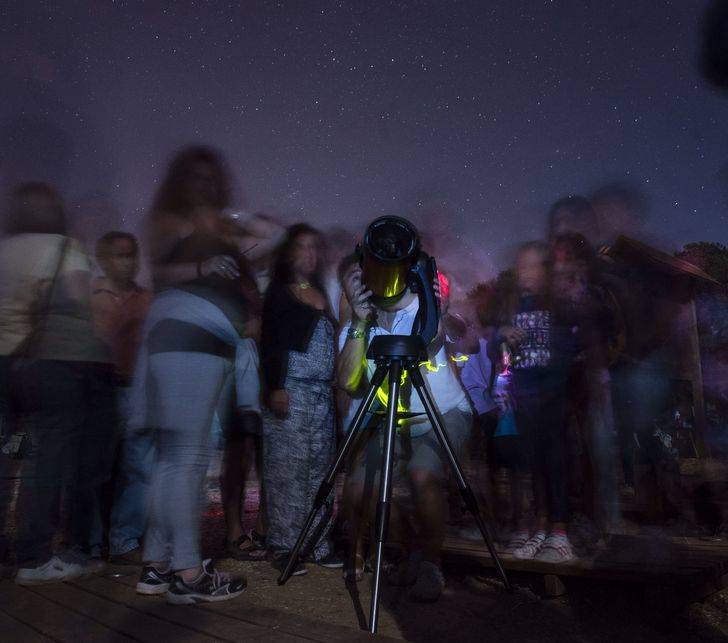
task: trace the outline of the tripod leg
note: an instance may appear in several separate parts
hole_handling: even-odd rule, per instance
[[[392,361],[389,370],[389,386],[384,446],[380,479],[379,501],[377,506],[376,525],[376,557],[371,604],[369,629],[372,634],[376,634],[378,619],[383,548],[388,528],[392,490],[392,471],[397,412],[402,368],[402,364],[398,361]]]
[[[300,550],[304,543],[318,512],[325,502],[334,487],[336,475],[341,468],[353,446],[363,426],[364,418],[372,403],[378,389],[387,374],[387,366],[378,366],[372,377],[370,385],[365,398],[361,401],[344,442],[321,483],[316,495],[314,502],[287,562],[286,566],[277,581],[279,585],[284,584],[290,577],[298,558]]]
[[[513,591],[500,559],[495,549],[490,532],[480,512],[476,498],[463,472],[449,438],[443,426],[441,418],[428,389],[426,387],[418,366],[414,365],[407,368],[412,381],[413,386],[417,392],[422,402],[431,425],[440,444],[446,455],[451,467],[454,472],[461,495],[468,509],[474,517],[495,565],[497,571],[508,591]]]

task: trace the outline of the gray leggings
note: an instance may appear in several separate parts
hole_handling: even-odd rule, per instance
[[[169,562],[174,570],[189,569],[201,564],[200,537],[201,492],[213,450],[211,442],[211,427],[216,410],[227,408],[226,401],[232,386],[233,362],[227,359],[202,353],[170,352],[149,355],[148,401],[157,435],[158,456],[153,470],[150,515],[144,542],[143,560],[153,562]]]

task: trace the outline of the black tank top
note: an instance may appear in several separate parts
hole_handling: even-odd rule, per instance
[[[199,277],[173,287],[204,298],[222,310],[237,330],[241,332],[244,325],[251,317],[259,316],[261,311],[260,296],[250,266],[241,255],[237,247],[216,236],[196,231],[176,244],[166,259],[165,263],[179,263],[202,262],[214,256],[227,255],[236,259],[241,276],[237,279],[226,279],[216,274]]]

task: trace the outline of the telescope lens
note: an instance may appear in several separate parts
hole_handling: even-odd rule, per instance
[[[379,220],[370,226],[367,237],[369,247],[374,255],[379,259],[386,261],[395,261],[411,256],[417,244],[417,233],[408,222],[390,217]]]
[[[398,217],[382,217],[371,223],[365,235],[362,250],[362,266],[364,274],[364,282],[374,294],[374,299],[380,303],[393,302],[403,295],[407,287],[407,276],[419,254],[419,244],[417,232],[413,225],[406,220]]]

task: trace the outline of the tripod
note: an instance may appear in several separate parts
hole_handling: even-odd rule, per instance
[[[476,498],[464,475],[441,419],[419,369],[419,364],[428,359],[424,343],[419,336],[390,335],[374,337],[367,353],[367,358],[375,362],[376,368],[366,395],[359,406],[347,436],[322,482],[316,495],[312,509],[308,515],[285,567],[277,582],[280,586],[290,578],[300,552],[317,514],[334,488],[335,477],[342,467],[364,425],[364,418],[372,403],[377,391],[388,375],[388,383],[385,434],[375,532],[376,544],[376,561],[370,612],[369,631],[376,634],[378,618],[383,551],[388,528],[392,490],[392,471],[397,414],[397,410],[402,374],[406,372],[424,407],[430,423],[455,475],[462,498],[467,508],[473,515],[500,576],[507,590],[511,590],[510,584],[494,546],[488,529],[480,513]]]

